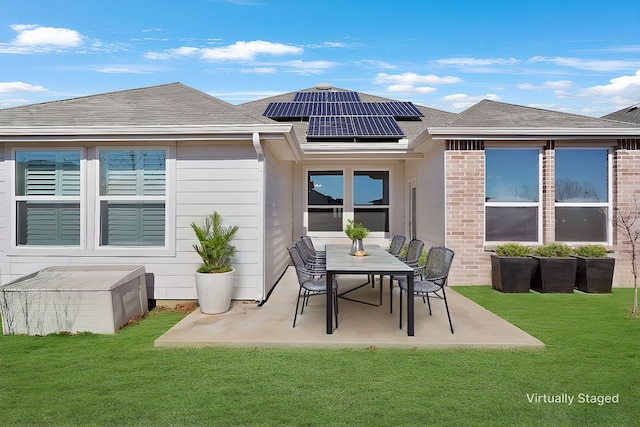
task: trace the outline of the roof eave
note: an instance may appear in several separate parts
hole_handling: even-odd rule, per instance
[[[640,127],[632,128],[489,128],[485,127],[481,128],[475,127],[430,127],[428,131],[432,139],[465,139],[520,140],[532,139],[532,137],[548,139],[569,139],[577,137],[590,139],[627,137],[640,138]]]

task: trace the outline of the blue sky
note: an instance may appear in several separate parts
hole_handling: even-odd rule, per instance
[[[165,1],[153,0],[3,0],[0,15],[0,108],[155,85],[179,81],[233,104],[237,104],[285,92],[308,88],[322,82],[341,88],[383,96],[458,113],[482,99],[488,99],[597,117],[640,102],[640,3],[636,0],[601,1],[587,0],[458,1],[452,0],[343,1],[201,0]]]

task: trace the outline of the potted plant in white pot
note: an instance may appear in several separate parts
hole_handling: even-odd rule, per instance
[[[369,230],[362,224],[349,219],[344,231],[351,241],[352,239],[352,245],[351,249],[350,254],[356,256],[365,256],[366,252],[363,247],[363,239],[369,235]]]
[[[219,314],[229,310],[233,293],[235,270],[231,264],[237,250],[231,243],[238,230],[238,226],[223,226],[221,216],[217,211],[204,219],[203,225],[190,223],[199,243],[192,245],[203,261],[196,273],[196,288],[200,310],[205,314]]]

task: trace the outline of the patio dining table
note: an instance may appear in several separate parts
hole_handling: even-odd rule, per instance
[[[414,336],[414,269],[403,262],[378,245],[369,245],[365,246],[366,256],[350,256],[350,245],[326,245],[326,271],[327,289],[331,289],[331,284],[335,275],[339,274],[394,275],[406,275],[408,286],[407,311],[407,336]],[[326,303],[326,334],[333,334],[333,300],[331,292],[327,292]]]

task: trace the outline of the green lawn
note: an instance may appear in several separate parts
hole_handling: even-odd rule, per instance
[[[563,294],[502,294],[487,287],[459,287],[455,289],[542,340],[547,347],[536,350],[429,350],[236,349],[226,348],[192,349],[153,348],[153,341],[181,318],[181,313],[158,312],[112,336],[89,335],[33,337],[23,336],[0,336],[0,425],[142,425],[146,426],[191,425],[464,425],[583,426],[587,425],[640,426],[640,321],[629,317],[632,300],[632,289],[616,289],[609,295]],[[573,403],[529,403],[535,395],[573,396]],[[578,403],[583,395],[617,396],[618,404]]]

